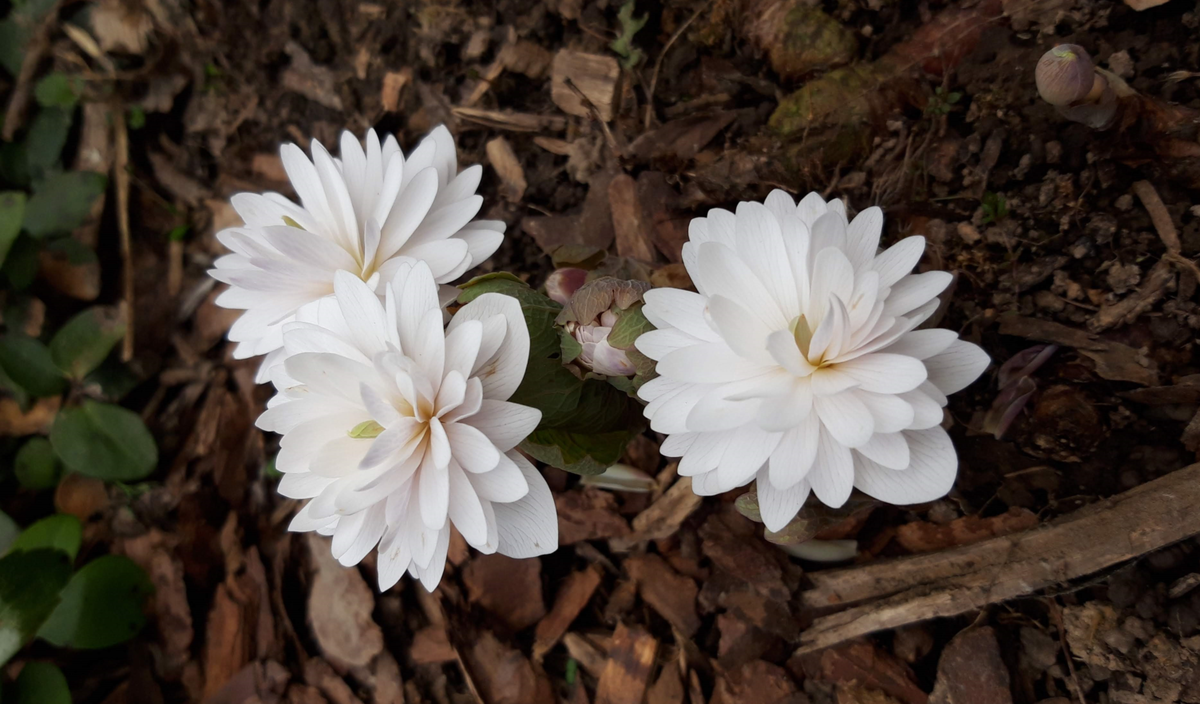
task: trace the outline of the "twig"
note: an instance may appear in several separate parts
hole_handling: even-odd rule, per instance
[[[1181,243],[1175,226],[1171,217],[1159,195],[1153,185],[1146,180],[1134,182],[1132,189],[1146,209],[1159,236],[1170,253],[1179,253],[1181,249]]]
[[[614,155],[620,158],[623,154],[606,122],[602,118],[594,103],[589,99],[568,76],[564,80],[564,85],[578,97],[583,105],[588,111],[591,118],[599,124],[604,135],[607,143]]]
[[[647,99],[646,114],[644,122],[644,130],[650,130],[654,115],[654,97],[659,76],[665,57],[673,45],[688,28],[711,4],[713,0],[706,0],[671,36],[656,59],[647,93]]]
[[[1086,704],[1066,638],[1062,612],[1055,598],[1047,599],[1051,620],[1057,631],[1061,648],[1065,657],[1072,685],[1080,704]]]
[[[30,39],[25,49],[20,71],[5,114],[2,134],[4,141],[11,141],[20,126],[20,123],[32,93],[33,80],[43,55],[50,45],[50,35],[58,20],[58,12],[62,5],[62,0],[58,0],[47,14],[35,33]]]
[[[121,307],[126,326],[126,331],[123,339],[121,357],[124,362],[132,361],[134,350],[134,273],[129,216],[129,202],[130,180],[128,165],[129,155],[128,134],[125,119],[125,110],[119,109],[113,111],[116,152],[114,163],[114,175],[117,191],[117,219],[120,241],[120,251],[122,263],[122,298]]]
[[[1050,525],[942,552],[874,563],[861,567],[811,574],[815,587],[800,596],[805,605],[815,609],[866,602],[840,612],[818,617],[802,636],[798,654],[821,649],[848,639],[933,618],[958,615],[1091,574],[1200,533],[1200,464],[1194,464],[1107,500],[1082,509]]]

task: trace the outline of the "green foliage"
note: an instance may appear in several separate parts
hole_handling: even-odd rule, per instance
[[[622,57],[622,64],[624,68],[631,69],[643,60],[644,54],[639,47],[633,46],[633,39],[648,21],[648,15],[634,17],[635,0],[627,0],[621,7],[618,13],[618,19],[621,24],[621,33],[615,40],[610,43],[610,48],[617,54]]]
[[[998,223],[1007,217],[1008,211],[1006,201],[1002,195],[989,191],[984,194],[981,200],[981,206],[983,214],[982,224]]]
[[[26,202],[25,194],[18,191],[0,192],[0,266],[4,263],[10,249],[20,233]]]
[[[71,577],[71,568],[66,554],[54,548],[12,552],[0,559],[0,665],[6,663],[38,630],[59,604],[59,594]]]
[[[618,459],[628,440],[641,429],[641,408],[625,394],[602,380],[593,378],[580,378],[564,365],[564,339],[555,322],[562,308],[559,304],[534,290],[511,274],[489,274],[472,280],[463,285],[459,300],[464,305],[487,291],[512,296],[521,304],[531,338],[530,355],[524,380],[509,400],[539,409],[543,415],[538,429],[521,447],[539,460],[571,472],[592,474],[601,472]]]
[[[0,365],[8,379],[12,380],[21,390],[34,397],[47,397],[57,395],[66,388],[67,383],[51,356],[50,350],[39,341],[19,333],[10,333],[0,337]]]
[[[75,573],[61,593],[61,601],[38,631],[38,636],[56,646],[83,649],[104,648],[126,641],[141,629],[145,621],[142,607],[145,600],[152,592],[153,588],[145,572],[135,563],[123,556],[109,555],[94,560]]]
[[[78,553],[82,540],[82,527],[80,521],[74,516],[67,514],[55,514],[35,522],[24,530],[11,546],[13,551],[27,551],[39,549],[52,549],[62,551],[72,563]]]
[[[146,477],[155,470],[158,458],[157,449],[153,438],[138,415],[119,406],[87,400],[81,406],[65,409],[59,412],[51,429],[49,439],[59,457],[69,470],[110,481],[134,481]]]
[[[5,554],[21,532],[19,526],[4,512],[0,510],[0,555]]]
[[[26,206],[23,228],[34,238],[43,238],[54,235],[67,234],[83,223],[89,214],[93,203],[105,190],[107,182],[106,176],[88,171],[71,171],[48,178],[38,186]]]
[[[0,64],[11,76],[16,77],[20,71],[28,43],[45,17],[56,5],[55,0],[26,0],[12,3],[13,10],[6,19],[0,22]]]
[[[72,113],[68,110],[57,108],[43,108],[33,119],[18,152],[24,151],[24,180],[38,181],[44,179],[56,169],[72,123]]]
[[[117,342],[122,339],[126,331],[126,323],[116,307],[94,306],[76,315],[60,328],[51,341],[49,350],[55,364],[66,374],[74,379],[81,379],[100,366]]]
[[[73,108],[77,103],[82,90],[82,81],[76,77],[71,77],[58,71],[44,77],[36,84],[34,94],[38,104],[44,107],[54,107],[68,109]]]
[[[51,444],[46,438],[38,436],[28,439],[18,451],[14,460],[14,473],[18,482],[23,488],[35,491],[49,489],[56,486],[61,476],[61,466]]]
[[[28,288],[32,283],[37,273],[38,267],[38,244],[31,238],[25,235],[18,237],[9,251],[3,265],[3,272],[7,277],[11,287],[19,291]]]
[[[940,86],[935,89],[935,93],[928,100],[925,111],[926,115],[933,115],[937,116],[949,114],[954,109],[954,105],[958,103],[964,95],[960,92],[948,92]]]
[[[643,304],[639,303],[623,312],[617,322],[612,328],[607,339],[608,344],[616,349],[629,350],[640,335],[655,329],[642,312]]]
[[[138,105],[130,106],[127,112],[127,125],[130,130],[138,130],[145,126],[146,116],[144,109]]]
[[[71,694],[65,677],[59,668],[51,663],[39,662],[28,662],[23,667],[15,683],[15,697],[14,704],[71,704]]]

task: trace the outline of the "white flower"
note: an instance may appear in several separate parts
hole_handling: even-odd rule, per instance
[[[384,287],[384,303],[360,278],[341,270],[334,275],[334,294],[283,326],[284,356],[269,372],[278,392],[257,422],[258,428],[283,434],[276,467],[285,474],[278,489],[286,497],[309,500],[294,518],[289,529],[333,535],[332,554],[344,565],[356,564],[377,544],[380,589],[391,588],[407,569],[431,591],[441,580],[452,523],[469,544],[486,553],[496,552],[518,558],[549,553],[558,547],[555,505],[545,480],[514,447],[538,425],[541,411],[506,401],[524,378],[530,344],[526,323],[516,299],[488,292],[460,309],[445,329],[436,285],[427,263],[401,264],[395,279]]]
[[[770,530],[780,530],[794,517],[811,491],[826,505],[841,507],[855,487],[876,498],[894,504],[920,503],[942,496],[951,488],[957,471],[956,453],[941,423],[947,396],[974,381],[990,363],[986,354],[948,329],[914,330],[938,309],[938,295],[953,277],[940,271],[909,275],[924,251],[924,238],[914,235],[879,254],[882,211],[871,207],[847,224],[843,203],[808,194],[797,206],[786,193],[776,190],[762,204],[743,202],[734,213],[718,209],[692,221],[682,259],[699,292],[657,288],[644,294],[644,315],[659,329],[640,336],[635,347],[657,362],[658,378],[640,388],[652,429],[670,435],[661,448],[664,455],[682,457],[678,473],[692,477],[697,494],[713,495],[756,481],[763,521]]]
[[[425,260],[438,283],[449,283],[491,255],[503,241],[504,222],[471,220],[482,206],[482,197],[475,194],[483,170],[477,165],[458,173],[455,143],[446,127],[438,127],[405,159],[393,135],[381,145],[373,129],[367,133],[366,150],[352,133],[341,134],[341,159],[334,159],[318,141],[312,140],[312,161],[294,143],[281,146],[282,163],[302,205],[298,205],[277,193],[235,195],[230,202],[246,224],[221,231],[216,237],[234,253],[218,258],[211,276],[231,286],[216,299],[220,306],[247,311],[232,325],[228,339],[239,343],[233,355],[242,359],[279,350],[282,327],[300,308],[332,293],[335,271],[348,271],[376,290],[381,282],[391,281],[402,261]],[[262,382],[273,359],[266,359],[259,374]],[[453,289],[444,286],[443,302],[453,298]]]

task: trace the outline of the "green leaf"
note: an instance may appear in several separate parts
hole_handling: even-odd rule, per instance
[[[71,694],[65,677],[58,667],[49,662],[27,662],[22,669],[15,683],[15,704],[71,704]]]
[[[124,318],[116,307],[95,306],[76,315],[60,328],[51,341],[49,348],[53,360],[64,373],[75,379],[81,379],[101,365],[117,342],[122,339],[126,331]]]
[[[37,101],[42,107],[72,108],[76,105],[81,91],[81,82],[77,79],[60,72],[54,72],[43,77],[36,85],[34,92]]]
[[[618,431],[606,433],[590,434],[549,429],[536,431],[520,444],[521,449],[539,461],[576,474],[593,475],[602,473],[619,460],[627,443],[633,434],[628,431]]]
[[[12,551],[26,551],[44,548],[58,550],[66,554],[72,563],[78,553],[82,539],[82,525],[77,517],[67,514],[55,514],[42,519],[27,527],[12,545]]]
[[[560,331],[561,363],[566,364],[572,362],[582,353],[583,345],[564,329]]]
[[[640,335],[655,329],[642,312],[643,304],[639,303],[623,312],[611,330],[607,339],[610,346],[623,350],[629,350]]]
[[[107,180],[104,175],[88,171],[70,171],[48,178],[37,188],[27,204],[24,220],[24,228],[31,236],[38,238],[69,233],[84,222],[89,215],[92,204],[105,191]]]
[[[79,570],[62,591],[60,603],[38,631],[38,636],[56,646],[83,649],[105,648],[125,641],[134,636],[144,626],[145,618],[142,609],[145,598],[152,593],[153,589],[148,577],[138,565],[124,556],[108,555],[92,561]]]
[[[138,414],[118,406],[87,400],[81,406],[62,410],[58,413],[51,429],[49,439],[59,457],[69,470],[110,481],[132,481],[144,478],[155,470],[159,456],[154,441]]]
[[[38,245],[29,235],[21,235],[13,244],[3,264],[3,271],[12,287],[17,290],[24,290],[31,285],[38,271]]]
[[[49,489],[56,486],[61,476],[61,466],[48,439],[39,436],[30,438],[18,451],[14,459],[14,471],[17,481],[23,488],[35,491]]]
[[[9,251],[20,232],[23,219],[26,201],[26,197],[24,193],[18,191],[0,192],[0,265],[3,265]]]
[[[66,555],[62,551],[47,549],[13,552],[0,559],[0,666],[8,661],[37,631],[59,603],[59,594],[71,577],[71,567]]]
[[[531,288],[524,282],[508,272],[497,272],[477,277],[462,285],[458,301],[464,304],[468,303],[484,293],[495,292],[516,298],[521,305],[531,339],[530,358],[545,358],[559,353],[559,343],[558,334],[553,325],[555,319],[562,307],[558,303]]]
[[[19,526],[4,512],[0,510],[0,555],[5,554],[21,532]]]
[[[0,365],[8,377],[30,394],[36,397],[47,397],[57,395],[66,388],[67,383],[59,369],[55,364],[49,349],[39,341],[19,333],[10,333],[0,337]]]
[[[26,164],[26,171],[34,181],[42,179],[54,169],[58,163],[70,129],[73,115],[71,111],[58,108],[43,108],[32,121],[24,141]]]
[[[635,7],[635,0],[627,0],[618,11],[618,18],[622,26],[621,34],[618,38],[610,43],[610,47],[614,52],[623,57],[622,65],[627,69],[632,69],[643,57],[643,52],[632,44],[633,38],[642,28],[647,23],[649,16],[645,15],[636,19],[633,14]]]

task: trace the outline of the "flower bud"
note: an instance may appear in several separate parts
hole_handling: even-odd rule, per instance
[[[607,340],[611,327],[584,325],[574,326],[572,334],[582,347],[578,360],[582,364],[598,374],[617,377],[634,375],[637,371],[636,367],[629,359],[624,351],[612,347]]]
[[[1055,47],[1044,54],[1038,62],[1035,73],[1036,84],[1040,95],[1047,103],[1057,106],[1067,106],[1087,98],[1092,91],[1097,79],[1091,57],[1083,47],[1071,44],[1064,44]]]
[[[547,296],[561,305],[566,306],[576,291],[585,283],[588,271],[578,268],[561,268],[554,271],[546,280],[545,287]]]

